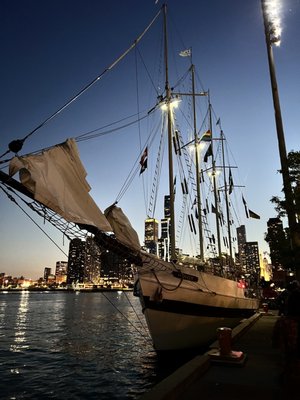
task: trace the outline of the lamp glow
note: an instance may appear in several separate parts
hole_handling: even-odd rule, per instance
[[[280,0],[266,0],[264,1],[264,5],[266,12],[267,19],[269,30],[269,38],[271,43],[276,45],[277,46],[281,45],[280,44],[281,32],[282,32],[280,16],[281,6]]]
[[[161,110],[166,111],[168,110],[168,104],[170,108],[170,109],[174,109],[178,108],[180,101],[181,101],[179,97],[175,96],[177,97],[171,99],[169,103],[166,101],[162,102],[160,106]]]

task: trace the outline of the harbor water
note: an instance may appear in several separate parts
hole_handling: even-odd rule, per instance
[[[130,292],[101,292],[87,293],[54,291],[44,292],[0,292],[0,399],[136,399],[180,365],[183,360],[171,359],[165,360],[158,357],[152,346],[138,299]]]

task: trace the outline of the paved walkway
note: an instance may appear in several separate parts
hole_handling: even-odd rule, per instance
[[[206,373],[186,388],[183,399],[190,400],[199,398],[200,392],[203,399],[249,399],[286,399],[281,383],[282,363],[282,358],[279,350],[272,348],[272,333],[277,317],[270,315],[263,315],[233,344],[232,349],[241,351],[246,354],[246,362],[241,366],[223,365],[212,363]]]
[[[296,388],[289,388],[282,385],[283,360],[280,350],[272,347],[272,334],[274,325],[278,317],[275,312],[257,314],[250,323],[242,324],[233,334],[233,341],[232,350],[241,351],[246,355],[246,361],[240,365],[214,363],[207,353],[192,360],[156,386],[149,392],[142,396],[142,400],[174,400],[181,399],[185,400],[204,399],[212,400],[219,399],[244,400],[275,400],[286,399],[288,395],[294,393]],[[216,343],[211,346],[219,347]]]

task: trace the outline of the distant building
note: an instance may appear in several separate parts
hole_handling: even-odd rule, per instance
[[[240,225],[236,230],[237,234],[238,248],[238,260],[241,270],[244,271],[246,266],[245,252],[246,236],[246,230],[245,225]]]
[[[100,262],[101,251],[98,245],[97,245],[92,237],[88,237],[85,241],[78,239],[74,239],[70,242],[69,251],[69,255],[67,275],[67,284],[78,283],[84,283],[99,284],[100,280],[100,272],[101,260]]]
[[[161,220],[161,236],[158,242],[158,254],[160,258],[166,261],[170,261],[170,219],[171,218],[167,217]]]
[[[164,198],[164,218],[170,218],[171,214],[170,213],[170,195],[165,195]]]
[[[251,284],[255,284],[259,282],[260,274],[260,264],[259,249],[258,242],[246,242],[245,245],[245,249],[246,271],[246,275],[249,280],[250,280]]]
[[[285,237],[282,220],[278,218],[270,218],[267,222],[269,242],[270,252],[270,256],[272,264],[277,270],[280,266],[281,268],[280,257],[280,242],[284,241]]]
[[[270,218],[267,222],[267,234],[268,242],[270,250],[270,255],[271,261],[273,268],[273,274],[272,279],[275,283],[280,285],[284,285],[286,280],[286,272],[282,264],[282,254],[289,246],[283,226],[283,224],[280,218]]]
[[[47,279],[47,281],[48,285],[52,285],[56,284],[56,276],[54,274],[50,274]]]
[[[102,252],[101,257],[101,280],[108,281],[106,280],[121,281],[128,281],[133,282],[133,276],[132,272],[131,263],[127,260],[110,251],[107,250]]]
[[[57,284],[59,284],[66,283],[67,279],[67,275],[68,263],[67,261],[57,261],[56,264],[55,275],[56,279],[55,279]]]
[[[101,251],[98,245],[97,245],[92,237],[88,237],[86,241],[85,251],[84,272],[84,282],[92,283],[95,284],[99,284],[100,280],[100,272],[101,260],[100,262]]]
[[[170,245],[170,221],[171,223],[170,215],[171,217],[170,208],[170,195],[165,195],[164,198],[164,218],[162,219],[160,224],[161,228],[161,235],[158,241],[158,257],[166,261],[170,261],[171,248]]]
[[[85,242],[78,238],[76,238],[70,241],[69,250],[68,264],[67,275],[67,284],[80,283],[84,283],[84,272],[85,250]]]
[[[145,220],[145,236],[144,241],[145,247],[148,252],[153,254],[157,254],[158,235],[159,221],[153,218],[150,218]]]
[[[272,265],[270,264],[269,263],[267,258],[266,257],[262,258],[261,254],[260,256],[260,276],[266,281],[270,281],[272,278]]]
[[[44,270],[44,280],[47,281],[48,281],[49,274],[50,276],[51,274],[51,268],[49,267],[45,267]]]

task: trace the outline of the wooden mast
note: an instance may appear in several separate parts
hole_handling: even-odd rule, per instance
[[[213,146],[213,136],[211,139],[212,161],[212,172],[213,186],[214,196],[215,206],[214,204],[215,210],[214,209],[216,221],[217,239],[217,244],[219,261],[222,267],[222,262],[221,241],[220,234],[219,209],[218,192],[216,178],[216,168],[214,155]],[[211,108],[210,97],[208,94],[209,98],[209,125],[211,134],[212,136],[212,123]]]
[[[175,238],[175,222],[174,189],[173,162],[173,152],[172,129],[171,100],[171,89],[169,84],[168,69],[168,50],[167,27],[167,8],[166,4],[163,5],[164,25],[164,50],[165,72],[165,85],[166,95],[167,115],[168,149],[169,178],[169,184],[170,206],[170,237],[171,257],[171,261],[176,261]]]
[[[200,170],[199,165],[198,144],[199,140],[198,139],[196,121],[196,116],[195,93],[195,68],[194,64],[191,65],[192,77],[192,87],[193,109],[194,135],[195,156],[196,172],[196,179],[197,199],[198,221],[199,236],[200,256],[201,261],[204,261],[204,247],[203,235],[202,212],[202,205],[200,187]]]
[[[225,198],[226,210],[227,228],[229,245],[230,263],[230,267],[232,264],[233,257],[232,248],[232,244],[230,216],[229,204],[229,200],[228,198],[229,192],[227,183],[226,172],[225,160],[224,147],[224,134],[221,128],[221,138],[222,158],[223,165],[224,185]]]

